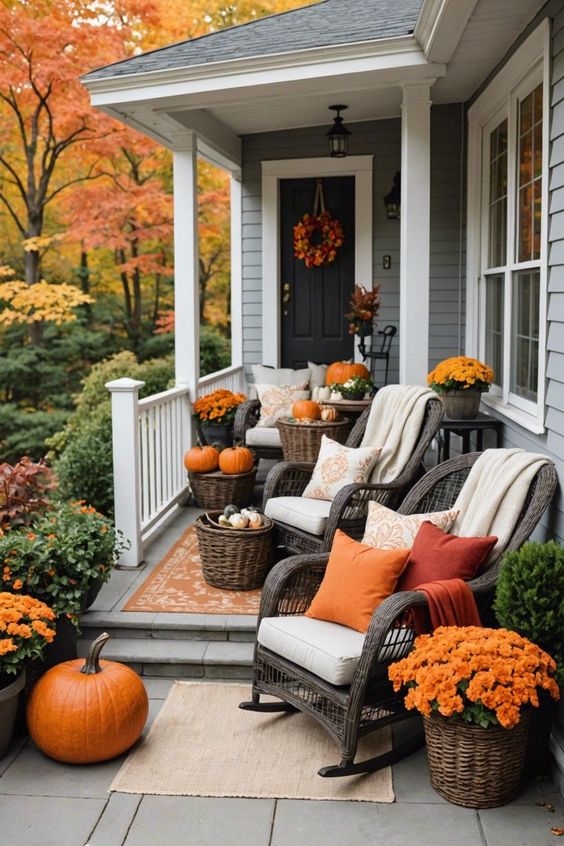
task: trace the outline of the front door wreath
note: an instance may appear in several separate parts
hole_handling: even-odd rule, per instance
[[[307,268],[318,267],[330,264],[335,260],[338,251],[344,240],[344,234],[341,222],[330,214],[325,208],[322,181],[320,178],[317,182],[314,203],[313,214],[306,213],[294,227],[294,257],[303,260]]]

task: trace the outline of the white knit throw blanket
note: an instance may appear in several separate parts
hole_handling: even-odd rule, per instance
[[[386,483],[398,478],[412,452],[418,438],[428,400],[437,396],[431,389],[415,385],[390,385],[379,389],[373,402],[361,446],[381,447],[382,451],[369,480],[373,483]]]
[[[504,549],[515,526],[516,520],[524,504],[530,484],[540,467],[548,462],[547,457],[540,454],[529,453],[521,449],[488,449],[482,453],[473,466],[453,507],[460,512],[451,529],[452,533],[465,537],[495,535],[498,539],[496,545],[488,557],[489,561],[495,560]]]

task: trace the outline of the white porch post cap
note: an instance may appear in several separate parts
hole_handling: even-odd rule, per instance
[[[137,391],[146,384],[144,381],[136,380],[124,377],[105,383],[105,387],[111,392],[127,392],[129,393]]]

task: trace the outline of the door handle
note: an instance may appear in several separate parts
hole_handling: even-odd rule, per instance
[[[283,294],[282,301],[284,305],[288,304],[290,300],[290,292],[291,288],[289,283],[284,283],[283,286]]]

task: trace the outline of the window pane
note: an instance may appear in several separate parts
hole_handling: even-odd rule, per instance
[[[513,276],[513,310],[511,346],[512,350],[511,371],[511,388],[512,392],[526,399],[536,401],[538,388],[539,317],[540,275],[539,271],[520,271]]]
[[[490,186],[489,209],[489,233],[488,266],[493,267],[504,265],[506,261],[507,215],[507,120],[504,120],[490,135]]]
[[[519,103],[518,175],[518,230],[517,234],[518,254],[517,261],[528,261],[540,258],[540,224],[542,209],[541,189],[542,157],[542,128],[543,108],[542,95],[543,87],[541,83],[538,87]]]
[[[504,277],[501,273],[486,277],[486,321],[485,344],[485,359],[487,364],[494,369],[494,382],[501,386],[503,369],[502,362],[502,356],[504,293]]]

